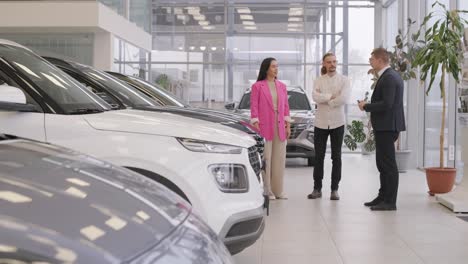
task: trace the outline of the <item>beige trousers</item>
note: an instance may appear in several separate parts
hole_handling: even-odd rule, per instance
[[[287,140],[283,141],[280,140],[278,134],[278,126],[276,125],[273,141],[265,141],[264,157],[266,164],[265,172],[263,175],[264,184],[264,188],[265,194],[269,195],[273,195],[276,197],[280,197],[285,194],[283,194],[283,182],[285,166],[286,158],[286,148]],[[277,114],[275,118],[275,123],[278,125]]]

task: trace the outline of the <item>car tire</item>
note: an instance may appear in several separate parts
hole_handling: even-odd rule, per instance
[[[307,166],[311,167],[315,165],[315,159],[314,157],[310,157],[308,158],[307,159]]]

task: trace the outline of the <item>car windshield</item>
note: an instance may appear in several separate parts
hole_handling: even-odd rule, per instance
[[[311,107],[306,95],[304,93],[300,92],[292,91],[288,91],[288,101],[290,109],[291,110],[311,110]],[[249,92],[250,93],[245,93],[242,98],[239,105],[239,109],[250,109],[250,97],[251,93]]]
[[[147,82],[137,78],[131,77],[127,77],[130,79],[135,83],[146,90],[145,91],[152,94],[164,103],[165,105],[170,106],[186,107],[187,105],[173,94],[154,84],[151,84]]]
[[[108,89],[109,89],[125,104],[131,107],[158,106],[158,104],[149,97],[123,82],[104,72],[99,71],[89,67],[80,67],[81,71],[90,78],[93,79]]]
[[[10,65],[25,76],[39,88],[41,93],[45,94],[50,98],[63,110],[64,114],[74,114],[78,113],[82,114],[106,111],[112,108],[100,98],[90,92],[78,82],[57,68],[27,49],[20,47],[10,45],[0,44],[0,57],[6,61]]]

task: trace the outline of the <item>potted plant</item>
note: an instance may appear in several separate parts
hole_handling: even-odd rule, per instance
[[[395,38],[395,44],[392,51],[390,53],[390,65],[394,70],[398,72],[404,81],[407,81],[411,79],[416,79],[416,69],[412,65],[416,55],[416,52],[420,49],[420,45],[423,41],[419,40],[420,32],[421,31],[411,34],[411,29],[416,22],[408,18],[406,30],[403,34],[400,28],[396,37]],[[399,172],[405,172],[408,168],[409,155],[411,154],[411,150],[401,148],[401,136],[400,134],[395,145],[396,151],[395,156]]]
[[[362,154],[366,155],[367,154],[371,154],[375,149],[375,143],[373,131],[367,124],[367,133],[365,132],[364,127],[364,122],[360,120],[353,120],[351,123],[347,125],[347,129],[346,134],[344,138],[344,143],[349,149],[353,151],[357,149],[359,144],[361,148]]]
[[[441,69],[441,74],[440,89],[443,108],[442,109],[442,119],[440,133],[439,151],[440,159],[439,167],[431,168],[426,168],[426,175],[430,194],[450,192],[452,190],[456,174],[456,169],[444,167],[444,135],[446,108],[446,83],[445,79],[447,74],[452,75],[456,82],[458,83],[460,79],[462,59],[462,52],[460,44],[467,21],[459,16],[460,12],[467,12],[458,10],[447,10],[445,5],[437,1],[431,7],[439,6],[443,12],[430,12],[424,19],[421,28],[426,27],[426,32],[424,38],[424,46],[417,52],[413,63],[413,67],[420,67],[420,80],[425,81],[428,77],[430,81],[426,91],[426,95],[430,92],[438,70]],[[431,19],[433,23],[431,27],[428,23]]]

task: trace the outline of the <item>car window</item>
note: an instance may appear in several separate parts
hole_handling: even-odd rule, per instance
[[[288,91],[288,101],[290,109],[291,110],[311,110],[311,107],[307,97],[304,93],[292,91]],[[239,109],[250,109],[250,97],[251,93],[250,92],[244,94],[239,104]]]
[[[125,104],[132,107],[145,106],[157,106],[158,104],[152,99],[146,95],[142,93],[133,87],[115,78],[104,72],[99,71],[89,67],[84,67],[79,69],[88,77],[99,83],[108,89]]]
[[[92,93],[72,78],[32,52],[23,48],[4,44],[0,44],[0,56],[12,67],[21,73],[33,83],[45,94],[50,98],[62,109],[65,114],[74,114],[81,110],[90,110],[90,112],[110,110],[110,106],[101,99]]]
[[[151,84],[145,81],[141,80],[137,78],[128,78],[142,89],[144,89],[147,93],[151,93],[154,97],[156,97],[161,101],[162,101],[164,105],[173,106],[183,107],[187,106],[185,103],[176,96],[168,91],[164,90],[165,89],[154,84]]]
[[[0,90],[4,84],[5,85],[6,85],[18,88],[22,90],[20,84],[19,86],[16,82],[0,69]],[[41,112],[41,108],[39,104],[27,93],[23,91],[23,92],[25,95],[27,104],[31,104],[35,105],[37,110]]]
[[[66,73],[73,77],[73,78],[79,82],[91,92],[97,95],[112,107],[112,109],[121,109],[125,108],[124,106],[111,95],[106,91],[94,86],[82,77],[77,74],[67,70],[63,69]]]

